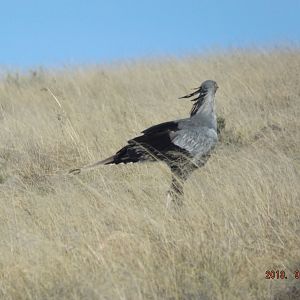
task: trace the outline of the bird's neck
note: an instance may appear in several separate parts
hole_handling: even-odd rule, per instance
[[[214,94],[207,94],[204,99],[202,104],[196,112],[191,118],[197,123],[199,123],[199,125],[207,127],[216,129],[217,126],[216,122],[215,107]]]

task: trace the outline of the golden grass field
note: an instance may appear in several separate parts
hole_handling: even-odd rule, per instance
[[[294,279],[293,271],[300,270],[300,120],[300,50],[291,48],[270,50],[242,50],[191,57],[144,60],[117,64],[31,71],[23,75],[16,72],[3,72],[0,84],[0,235],[0,299],[288,299],[300,299],[300,279]],[[106,166],[75,176],[66,175],[69,169],[99,160],[111,155],[142,130],[157,123],[187,117],[191,106],[191,101],[177,99],[207,79],[215,79],[220,87],[216,95],[217,113],[226,119],[226,128],[217,147],[205,167],[195,171],[185,186],[185,207],[177,214],[166,209],[166,195],[171,177],[168,169],[163,163],[153,163]],[[284,270],[288,279],[265,279],[266,270]]]

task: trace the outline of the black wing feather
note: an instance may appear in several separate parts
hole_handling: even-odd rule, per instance
[[[172,121],[168,121],[170,122],[166,122],[156,125],[152,126],[142,131],[142,133],[147,134],[145,135],[150,134],[166,131],[177,131],[178,129],[178,122]]]
[[[183,152],[184,150],[173,144],[169,133],[179,130],[177,122],[172,121],[159,124],[142,131],[143,135],[139,136],[128,141],[128,145],[127,145],[118,151],[107,164],[114,164],[134,162],[149,160],[161,159],[164,160],[168,158],[168,153],[171,151]]]

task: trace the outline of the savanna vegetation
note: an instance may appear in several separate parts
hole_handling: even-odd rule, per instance
[[[276,49],[272,50],[243,50],[177,59],[146,60],[110,65],[89,66],[58,69],[39,69],[26,72],[2,71],[0,84],[0,299],[290,299],[300,299],[300,279],[295,279],[294,271],[300,271],[300,120],[300,49]],[[216,95],[217,113],[226,119],[226,126],[220,137],[220,142],[205,167],[195,171],[185,186],[185,206],[179,214],[166,210],[166,195],[170,182],[170,170],[162,163],[151,163],[111,166],[106,166],[75,176],[68,175],[68,170],[109,156],[144,129],[156,123],[186,117],[191,107],[191,102],[177,99],[207,79],[215,79],[220,87]],[[265,279],[267,270],[284,271],[287,279]]]

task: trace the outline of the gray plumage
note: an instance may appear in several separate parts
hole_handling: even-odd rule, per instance
[[[210,153],[218,142],[217,127],[217,121],[215,111],[215,102],[214,98],[218,86],[216,82],[212,80],[207,80],[198,88],[192,93],[181,98],[190,98],[194,96],[196,97],[190,101],[194,102],[189,118],[172,121],[159,124],[142,131],[143,135],[139,136],[128,141],[127,145],[121,149],[114,155],[106,159],[80,169],[71,170],[70,173],[77,174],[82,170],[93,168],[98,165],[116,164],[123,163],[162,160],[170,167],[172,174],[172,182],[169,194],[172,200],[178,204],[182,204],[183,192],[183,184],[193,170],[204,165],[208,159]]]

